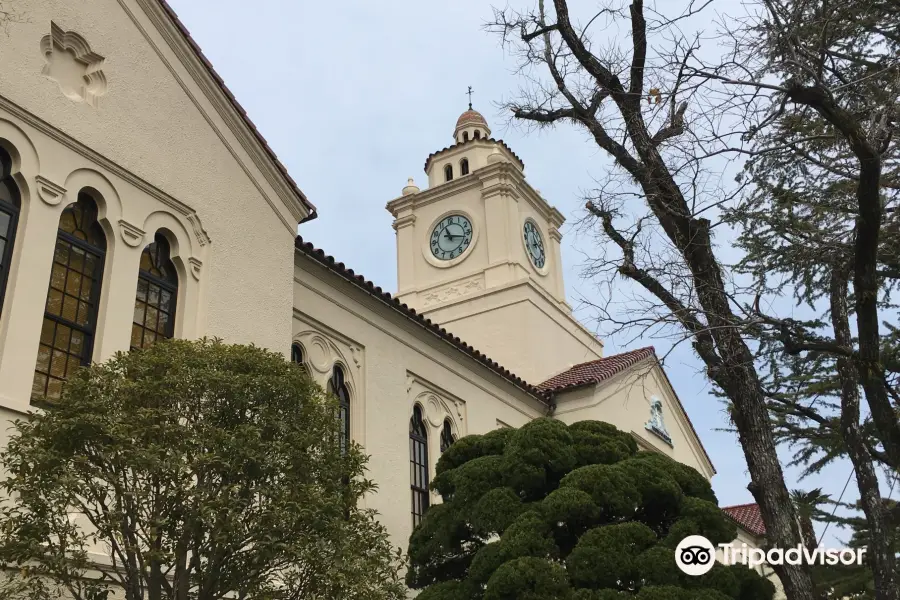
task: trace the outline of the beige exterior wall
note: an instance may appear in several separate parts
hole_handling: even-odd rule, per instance
[[[412,530],[409,463],[409,420],[416,402],[422,406],[429,428],[430,475],[439,456],[439,436],[444,420],[449,418],[457,435],[482,434],[502,426],[518,427],[546,413],[546,406],[458,349],[325,268],[298,253],[295,279],[294,340],[303,346],[307,366],[315,379],[324,386],[330,377],[335,363],[343,366],[351,397],[351,434],[370,457],[370,476],[379,486],[378,492],[366,501],[367,507],[378,510],[396,545],[405,548]],[[440,497],[433,495],[432,502],[438,502]]]
[[[28,373],[34,367],[23,368],[31,349],[28,345],[42,309],[58,213],[88,184],[100,191],[103,217],[109,240],[99,342],[94,357],[99,360],[124,347],[133,293],[135,257],[159,227],[171,228],[185,267],[179,282],[191,289],[180,319],[179,336],[217,335],[236,342],[251,342],[271,348],[285,348],[290,338],[292,239],[305,210],[240,117],[154,0],[96,0],[74,3],[63,0],[18,0],[15,8],[28,16],[27,22],[11,24],[3,41],[4,65],[0,77],[0,124],[22,161],[23,207],[13,264],[16,300],[5,308],[0,338],[16,345],[21,359],[4,357],[0,380],[6,384],[9,373]],[[65,32],[74,32],[105,59],[101,65],[109,90],[94,105],[68,97],[58,81],[65,81],[65,64],[55,66],[55,80],[43,74],[48,61],[42,52],[41,40],[51,32],[51,22]],[[22,385],[18,383],[0,392],[20,402]],[[18,273],[28,273],[27,281],[19,281]],[[51,192],[64,195],[57,198],[46,199]]]
[[[530,383],[539,383],[576,364],[598,359],[603,347],[585,330],[573,327],[571,315],[561,311],[548,299],[543,291],[527,280],[491,289],[474,298],[451,300],[432,310],[425,312],[426,316],[455,334]]]

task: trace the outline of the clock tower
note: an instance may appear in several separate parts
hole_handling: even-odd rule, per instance
[[[388,203],[397,237],[398,269],[398,298],[530,383],[537,384],[575,364],[600,358],[603,344],[574,317],[565,297],[561,257],[561,227],[565,218],[525,181],[523,161],[501,140],[493,139],[487,121],[470,106],[458,119],[453,134],[453,144],[429,155],[424,164],[429,187],[420,190],[411,177],[401,196]]]

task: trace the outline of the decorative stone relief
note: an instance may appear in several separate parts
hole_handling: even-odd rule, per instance
[[[409,374],[407,381],[410,398],[410,411],[415,403],[422,404],[426,419],[434,429],[442,428],[445,419],[450,418],[459,437],[466,435],[466,420],[465,403],[461,400],[442,390],[429,384],[413,374]]]
[[[123,240],[131,247],[137,247],[142,245],[145,233],[142,229],[123,220],[119,220],[119,224]]]
[[[426,410],[426,415],[431,425],[436,428],[442,426],[446,412],[445,408],[437,396],[431,395],[427,397]]]
[[[310,330],[294,336],[294,341],[301,343],[307,353],[307,363],[326,380],[330,378],[334,364],[339,362],[347,366],[355,366],[357,371],[361,370],[364,365],[364,349],[360,346],[340,339],[334,340],[330,334],[321,333],[315,330]],[[348,387],[359,377],[347,372],[346,375]]]
[[[105,75],[101,68],[105,58],[92,51],[86,40],[75,32],[65,31],[51,21],[50,33],[41,39],[40,48],[46,62],[41,74],[56,82],[64,95],[75,102],[85,102],[93,107],[97,106],[98,98],[106,94],[108,85]]]
[[[427,307],[445,302],[471,294],[484,289],[481,275],[460,281],[424,294],[424,306]]]
[[[672,439],[665,426],[663,415],[663,406],[661,401],[655,397],[651,399],[650,407],[651,409],[651,416],[649,421],[645,424],[645,428],[660,437],[670,445],[673,445]]]
[[[53,206],[60,204],[66,192],[66,189],[39,175],[34,178],[35,180],[40,198],[47,204]]]
[[[199,259],[193,257],[189,257],[188,261],[190,268],[191,273],[195,280],[199,281],[201,273],[202,263]]]

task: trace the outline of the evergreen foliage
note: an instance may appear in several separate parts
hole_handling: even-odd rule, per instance
[[[695,470],[656,453],[639,451],[633,438],[610,424],[586,420],[570,425],[544,417],[517,429],[504,429],[460,439],[440,457],[432,486],[445,501],[431,508],[410,538],[407,584],[422,591],[418,600],[697,600],[772,600],[774,586],[746,567],[717,565],[706,575],[693,578],[682,573],[675,563],[674,548],[687,535],[704,535],[715,544],[733,541],[737,530],[721,513],[709,482]]]
[[[84,369],[68,381],[60,403],[15,423],[15,431],[2,456],[2,490],[15,500],[0,506],[0,561],[16,568],[0,585],[0,598],[32,600],[52,599],[103,600],[124,595],[126,600],[214,600],[227,597],[271,600],[336,599],[399,600],[405,597],[405,587],[397,574],[397,561],[385,531],[371,511],[357,509],[358,500],[374,486],[364,476],[366,458],[355,445],[342,454],[337,441],[339,430],[335,403],[299,368],[280,355],[254,347],[226,345],[217,341],[172,340]]]

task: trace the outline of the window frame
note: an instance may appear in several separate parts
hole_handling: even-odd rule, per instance
[[[47,306],[52,288],[52,265],[48,280],[48,284],[42,321],[42,331],[45,320],[54,323],[54,344],[57,328],[62,326],[81,333],[85,337],[80,358],[80,366],[85,367],[90,365],[92,361],[99,316],[99,310],[102,299],[103,278],[108,247],[108,238],[99,223],[98,217],[92,225],[97,227],[104,243],[102,249],[63,230],[58,226],[54,246],[54,264],[56,264],[55,253],[61,239],[71,247],[75,247],[92,256],[96,259],[89,299],[90,308],[87,315],[87,325],[80,325],[61,316],[48,312]],[[52,404],[55,400],[48,398],[49,382],[50,378],[61,379],[50,374],[54,353],[59,349],[54,345],[50,346],[50,356],[47,374],[38,370],[38,361],[40,357],[40,345],[47,345],[39,342],[38,355],[35,359],[34,378],[39,374],[47,378],[42,396],[38,397],[33,396],[34,381],[32,385],[31,404]],[[76,202],[71,203],[65,207],[59,218],[58,223],[62,221],[65,210],[81,201],[83,197],[88,199],[99,214],[98,202],[89,194],[83,191],[78,194]],[[66,282],[71,268],[67,263],[66,268]],[[62,290],[64,304],[67,292]],[[67,378],[62,378],[63,386]],[[73,356],[66,350],[67,355]]]
[[[457,437],[453,432],[452,424],[451,420],[448,418],[444,420],[440,437],[440,453],[442,454],[452,446],[457,441]]]
[[[0,146],[0,184],[4,184],[11,191],[12,202],[0,201],[0,210],[9,217],[8,230],[4,248],[0,256],[0,316],[2,316],[5,297],[8,283],[13,251],[15,244],[19,217],[21,210],[21,190],[12,175],[12,156]]]
[[[134,299],[137,301],[137,293],[142,279],[164,291],[169,292],[171,299],[171,311],[169,311],[169,319],[166,330],[162,335],[164,339],[171,339],[175,337],[175,330],[178,306],[178,298],[179,288],[178,273],[171,256],[171,245],[162,234],[158,233],[154,236],[154,241],[143,248],[141,256],[146,252],[150,245],[158,243],[159,238],[163,240],[168,250],[167,258],[172,269],[175,282],[168,281],[142,269],[139,264],[138,273],[138,281]],[[138,325],[145,331],[149,329],[146,325],[146,314],[149,303],[144,301],[144,322],[139,324],[132,319],[132,326]],[[141,347],[130,346],[132,350],[147,347],[142,345]],[[158,340],[161,335],[154,330]],[[155,307],[158,311],[160,306]],[[142,332],[142,343],[144,337]]]
[[[430,492],[428,488],[430,482],[429,467],[428,436],[428,427],[425,421],[422,406],[416,403],[409,421],[409,451],[410,473],[411,509],[412,524],[414,529],[420,524],[430,505]],[[417,513],[417,498],[422,511]],[[421,456],[421,462],[418,461]]]
[[[453,168],[452,164],[449,164],[445,165],[444,170],[445,182],[448,182],[453,180]]]
[[[469,162],[466,158],[462,158],[460,162],[460,176],[464,176],[469,174]]]
[[[339,403],[338,410],[338,417],[342,425],[341,431],[339,433],[339,443],[342,455],[346,454],[351,442],[351,396],[350,391],[346,384],[346,377],[343,366],[337,362],[332,369],[332,375],[329,381],[330,391],[337,398]]]

